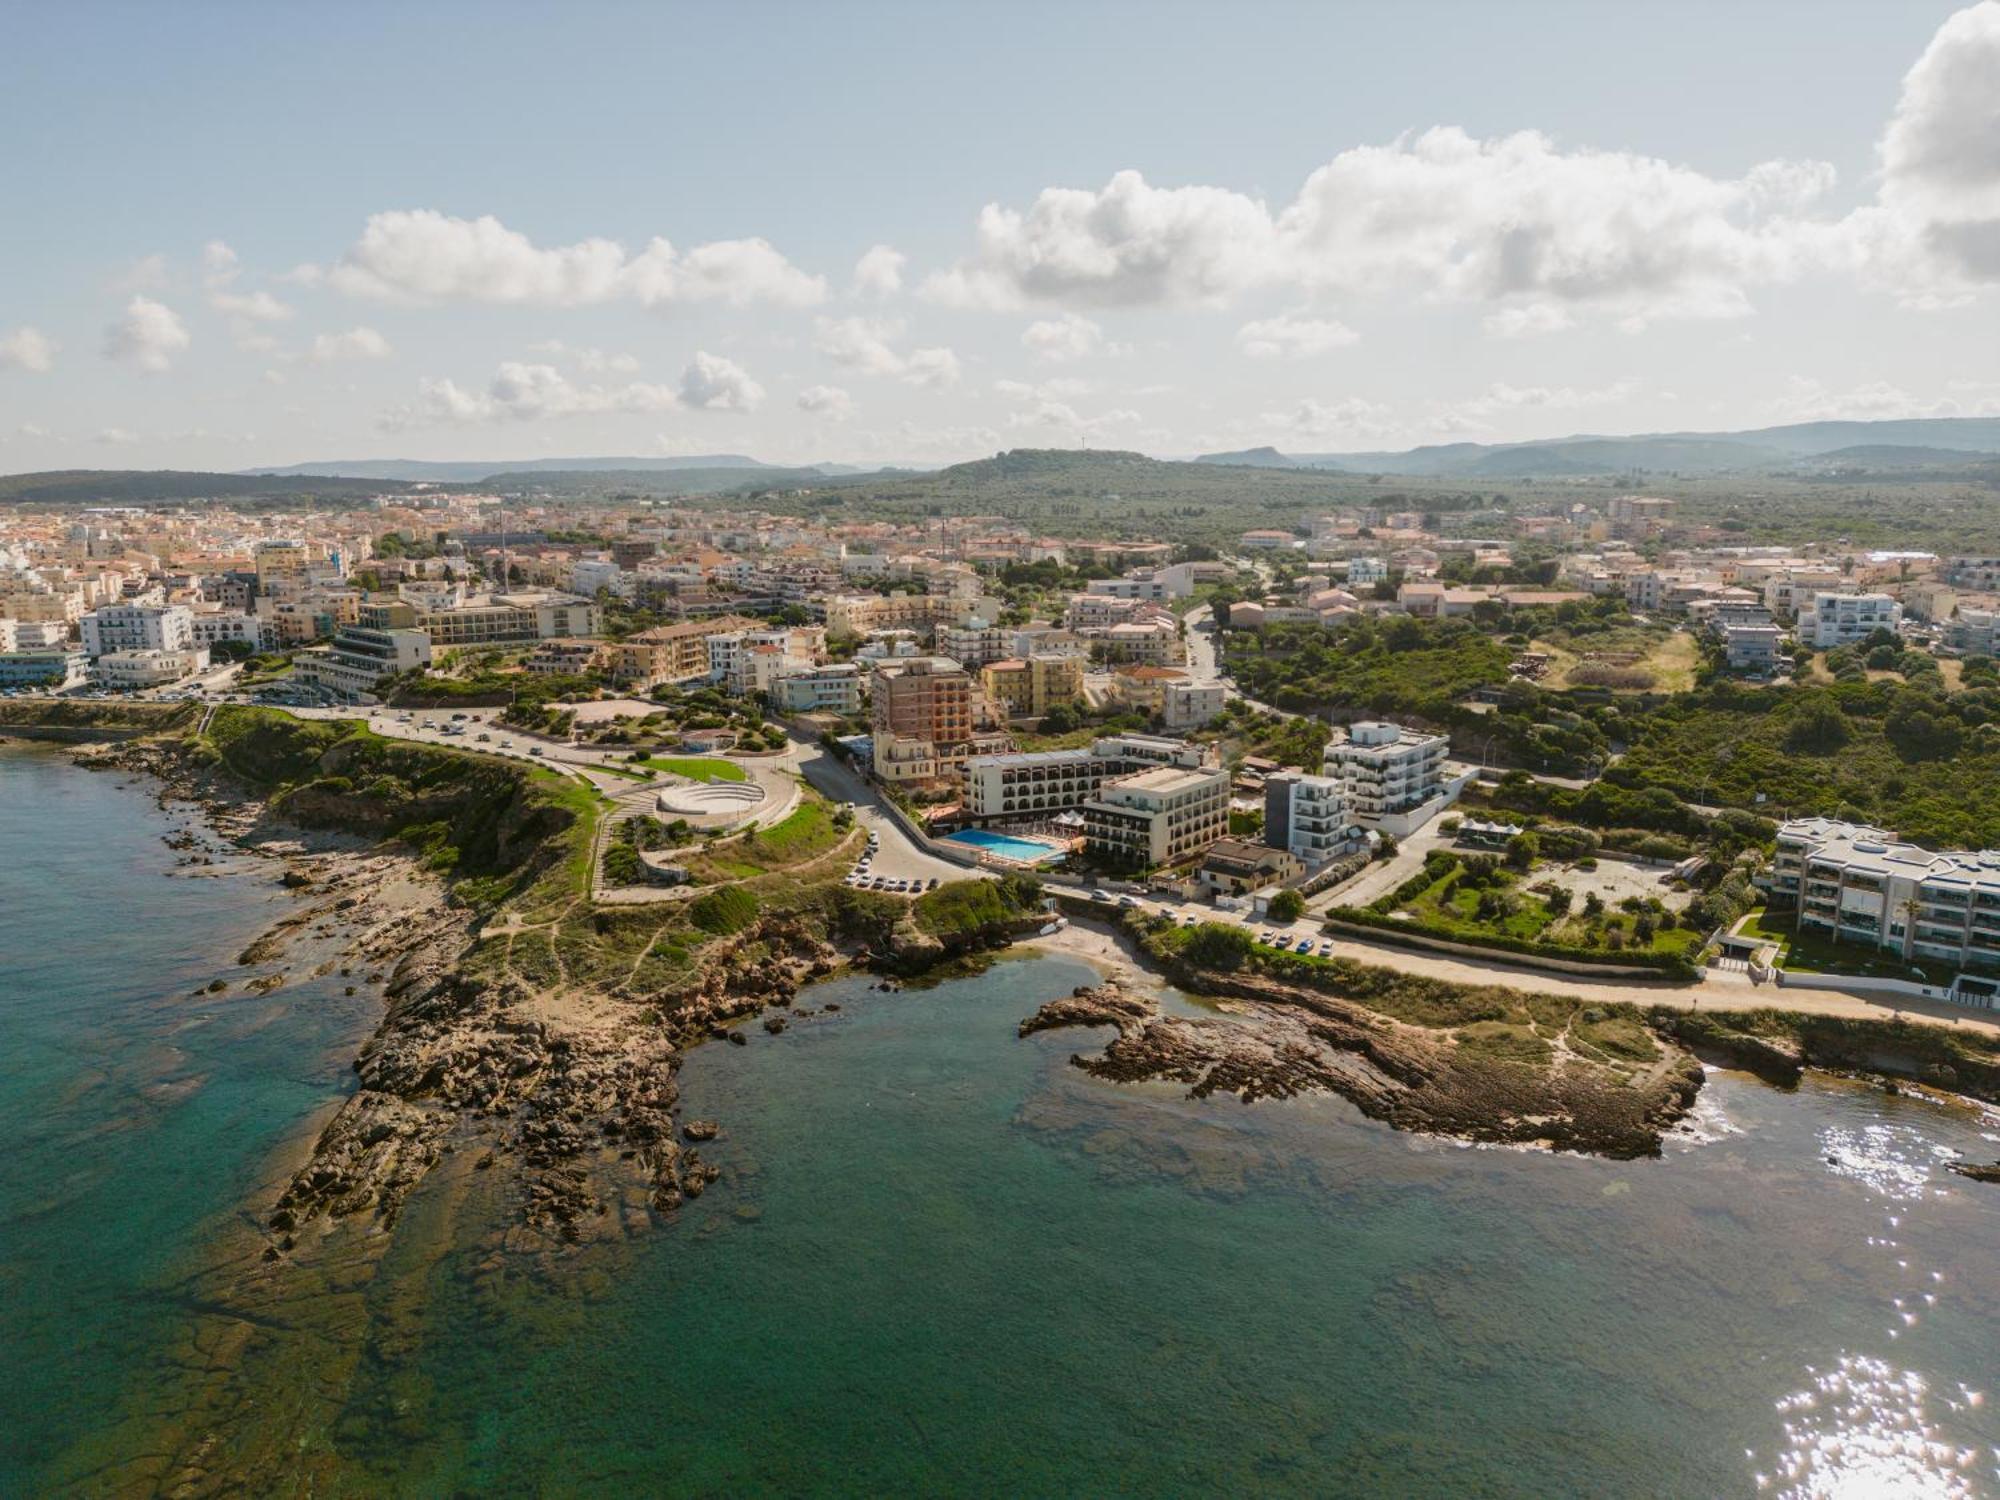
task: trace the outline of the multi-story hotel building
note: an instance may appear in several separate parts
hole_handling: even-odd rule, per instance
[[[1110,864],[1143,868],[1183,862],[1199,855],[1228,832],[1229,774],[1222,767],[1185,768],[1166,766],[1107,781],[1081,807],[1087,851]]]
[[[1448,738],[1385,722],[1357,722],[1331,740],[1324,751],[1324,775],[1343,781],[1346,800],[1353,820],[1366,824],[1412,811],[1442,794]]]
[[[1287,771],[1273,774],[1265,780],[1264,841],[1272,847],[1289,851],[1309,865],[1317,865],[1354,847],[1355,821],[1347,805],[1345,780],[1341,778]]]
[[[1797,927],[1845,941],[1893,950],[1912,962],[2000,970],[2000,850],[1929,852],[1877,828],[1822,818],[1790,820],[1779,827],[1769,883],[1775,895],[1797,901]],[[1961,986],[1955,998],[1985,1005],[1995,1004],[1991,985]]]
[[[80,623],[85,654],[94,659],[111,652],[154,651],[183,652],[195,649],[193,613],[187,606],[141,603],[107,604],[83,616]]]
[[[966,816],[977,824],[999,819],[1035,820],[1078,808],[1097,794],[1104,782],[1158,767],[1201,768],[1208,764],[1209,751],[1204,747],[1152,736],[1128,735],[1099,738],[1088,748],[971,756],[964,762],[962,806]]]

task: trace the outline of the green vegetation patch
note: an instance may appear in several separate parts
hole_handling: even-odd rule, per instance
[[[741,885],[716,887],[694,899],[689,905],[688,914],[694,925],[711,934],[728,935],[742,930],[757,920],[760,904],[756,893]]]
[[[748,774],[742,766],[730,761],[706,757],[649,756],[633,763],[658,771],[676,774],[698,782],[726,782],[739,783],[748,780]]]

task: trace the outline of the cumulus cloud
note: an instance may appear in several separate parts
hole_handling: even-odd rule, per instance
[[[1811,377],[1795,376],[1788,383],[1785,392],[1770,405],[1773,416],[1780,421],[1878,420],[2000,415],[2000,385],[1969,385],[1947,394],[1928,396],[1917,394],[1884,382],[1874,382],[1838,391]]]
[[[314,363],[387,359],[393,356],[394,351],[388,340],[372,327],[359,326],[342,333],[316,335],[307,358]]]
[[[637,373],[639,362],[635,357],[625,354],[608,352],[599,348],[570,346],[559,340],[547,340],[531,346],[531,352],[573,361],[584,373],[598,374],[608,373],[627,374]]]
[[[698,352],[685,368],[677,388],[643,381],[611,385],[577,383],[549,363],[503,362],[485,389],[468,389],[447,378],[420,380],[417,400],[389,409],[378,421],[383,430],[397,431],[430,426],[499,424],[591,415],[658,412],[687,409],[748,411],[762,401],[764,391],[744,370],[729,360]]]
[[[877,244],[866,251],[857,261],[852,278],[853,288],[857,295],[881,297],[891,296],[901,290],[907,257],[887,244]]]
[[[729,359],[698,351],[683,372],[679,389],[680,399],[688,408],[725,411],[747,411],[755,409],[763,400],[764,390],[744,369]]]
[[[1573,327],[1575,321],[1568,309],[1552,302],[1532,302],[1526,304],[1504,307],[1486,316],[1482,321],[1483,330],[1490,336],[1511,339],[1533,338],[1565,331]]]
[[[852,415],[854,403],[848,392],[839,387],[817,383],[798,392],[796,402],[799,409],[815,416],[837,420]]]
[[[170,307],[136,294],[129,301],[121,318],[106,330],[104,350],[105,357],[129,363],[147,373],[162,373],[171,368],[174,357],[189,348],[191,340],[183,320]]]
[[[1284,430],[1301,436],[1324,437],[1337,434],[1348,440],[1384,438],[1398,430],[1390,407],[1358,397],[1346,397],[1326,402],[1309,398],[1301,400],[1289,410],[1264,413],[1262,420],[1265,428]]]
[[[1055,319],[1034,321],[1021,334],[1021,343],[1039,358],[1053,362],[1063,362],[1083,358],[1098,352],[1104,343],[1103,329],[1096,323],[1072,312]]]
[[[110,290],[117,295],[165,288],[169,280],[167,261],[163,255],[155,253],[136,259],[110,281]]]
[[[2000,2],[1985,0],[1948,18],[1904,78],[1899,100],[1879,146],[1882,174],[1881,211],[1869,224],[1889,242],[1886,251],[1908,267],[1942,281],[1985,282],[2000,280]]]
[[[1437,127],[1390,144],[1347,149],[1308,176],[1294,200],[1275,211],[1245,194],[1213,186],[1157,187],[1132,170],[1118,173],[1100,190],[1046,188],[1024,211],[990,204],[980,214],[973,253],[926,283],[927,294],[947,302],[991,307],[1218,306],[1257,288],[1278,287],[1314,293],[1364,293],[1402,287],[1439,300],[1532,300],[1560,305],[1608,307],[1623,316],[1727,316],[1747,310],[1745,287],[1787,279],[1834,254],[1830,227],[1800,216],[1832,184],[1832,169],[1820,163],[1769,162],[1737,178],[1720,178],[1633,153],[1564,148],[1533,130],[1481,141],[1455,127]]]
[[[947,347],[916,348],[905,353],[894,346],[905,330],[901,319],[875,320],[858,317],[835,319],[823,317],[817,320],[816,348],[840,366],[868,374],[893,377],[918,386],[940,387],[955,384],[960,375],[960,365],[956,354]]]
[[[676,409],[680,404],[679,394],[668,386],[639,382],[618,386],[578,385],[551,365],[508,362],[501,364],[485,390],[467,390],[448,378],[420,380],[417,401],[389,410],[379,424],[390,432],[428,426],[527,422],[550,418],[611,413],[655,412]]]
[[[267,291],[261,289],[245,293],[228,290],[211,290],[208,300],[212,308],[231,317],[253,323],[268,323],[290,320],[295,310]]]
[[[53,366],[54,356],[59,346],[39,329],[23,325],[0,337],[0,370],[17,370],[40,373],[49,371]]]
[[[102,445],[113,446],[124,446],[140,442],[140,434],[122,427],[111,426],[100,429],[94,436],[94,441]]]
[[[1339,320],[1312,317],[1288,312],[1275,317],[1246,323],[1237,332],[1237,344],[1242,353],[1253,358],[1268,359],[1309,357],[1358,342],[1360,335]]]
[[[762,238],[716,241],[683,252],[656,236],[636,255],[611,239],[598,238],[543,248],[490,215],[468,220],[429,210],[381,212],[370,217],[359,239],[327,273],[328,282],[348,295],[409,302],[465,301],[560,306],[632,301],[648,307],[690,302],[808,306],[826,297],[825,279],[802,272]]]

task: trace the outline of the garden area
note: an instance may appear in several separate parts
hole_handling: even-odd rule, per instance
[[[1504,855],[1432,850],[1418,873],[1365,908],[1333,908],[1329,920],[1441,938],[1522,953],[1584,961],[1633,963],[1682,973],[1713,924],[1711,903],[1672,890],[1642,895],[1640,888],[1658,876],[1616,864],[1601,879],[1597,859],[1585,854],[1568,863],[1542,860],[1536,834],[1524,833],[1511,840]]]
[[[1791,973],[1905,980],[1918,983],[1935,982],[1945,975],[1906,963],[1899,953],[1864,945],[1836,941],[1828,935],[1795,929],[1792,911],[1759,908],[1750,913],[1737,929],[1738,935],[1772,943],[1778,947],[1777,967]]]

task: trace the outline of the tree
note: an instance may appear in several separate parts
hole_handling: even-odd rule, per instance
[[[1510,837],[1505,846],[1506,865],[1516,870],[1527,871],[1540,855],[1540,842],[1534,833],[1524,832]]]
[[[1306,904],[1305,899],[1297,889],[1286,888],[1279,891],[1271,897],[1268,906],[1268,914],[1273,921],[1288,923],[1298,920],[1304,913]]]

